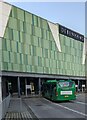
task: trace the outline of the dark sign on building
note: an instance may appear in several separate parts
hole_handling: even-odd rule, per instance
[[[67,36],[82,42],[84,42],[84,36],[80,34],[69,29],[63,26],[59,25],[59,33],[60,33]]]

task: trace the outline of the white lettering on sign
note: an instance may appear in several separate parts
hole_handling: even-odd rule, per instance
[[[75,85],[75,87],[78,87],[78,85]]]
[[[31,85],[26,85],[26,89],[31,89]]]
[[[85,87],[85,85],[82,85],[82,87]]]
[[[72,91],[61,91],[61,95],[72,95]]]

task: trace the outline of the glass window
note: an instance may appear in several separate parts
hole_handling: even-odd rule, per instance
[[[60,82],[58,83],[60,87],[72,87],[73,83],[74,82]]]

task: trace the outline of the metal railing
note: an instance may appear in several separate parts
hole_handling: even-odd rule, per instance
[[[10,100],[10,95],[4,99],[0,104],[0,120],[5,117],[5,115],[9,106]]]

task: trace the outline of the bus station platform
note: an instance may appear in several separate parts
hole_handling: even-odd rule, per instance
[[[19,120],[23,119],[21,120],[27,120],[28,118],[28,120],[32,118],[32,117],[27,109],[24,104],[21,98],[13,98],[15,97],[11,98],[10,104],[7,112],[5,116],[5,120],[10,120],[17,119],[15,120],[19,119],[17,120],[21,119]]]

